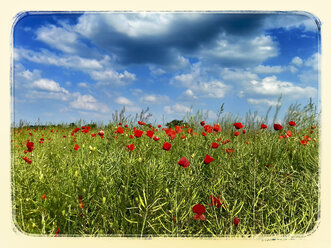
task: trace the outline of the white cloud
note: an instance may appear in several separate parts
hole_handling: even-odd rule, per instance
[[[281,66],[271,66],[259,65],[254,68],[254,72],[260,74],[273,74],[280,73],[284,71],[284,68]]]
[[[285,95],[289,95],[294,98],[303,97],[311,97],[315,96],[317,92],[316,88],[310,87],[306,87],[304,88],[297,86],[290,82],[281,81],[277,80],[276,76],[265,77],[262,81],[252,81],[251,84],[252,84],[250,88],[247,89],[251,91],[252,92],[261,95],[279,96],[281,94]]]
[[[122,85],[127,84],[135,80],[136,78],[135,74],[133,74],[127,71],[122,72],[124,73],[119,73],[115,71],[112,69],[107,69],[105,70],[96,70],[89,72],[91,78],[97,81],[99,81],[98,85]]]
[[[33,82],[31,85],[32,87],[37,88],[43,90],[57,92],[61,92],[67,94],[69,94],[69,92],[65,89],[61,87],[60,87],[59,83],[56,82],[52,80],[48,79],[45,79],[43,78]]]
[[[109,111],[108,107],[107,106],[103,104],[98,102],[93,96],[89,95],[84,95],[78,94],[77,98],[72,102],[70,104],[71,107],[75,109],[80,109],[85,110],[102,112],[104,113]]]
[[[73,68],[83,70],[102,69],[103,67],[102,62],[95,59],[89,59],[80,57],[76,55],[67,55],[59,56],[44,49],[40,52],[30,50],[21,48],[15,48],[15,52],[20,60],[25,59],[29,61],[37,63],[57,66],[62,67]]]
[[[188,89],[182,94],[181,99],[190,99],[197,100],[198,98],[191,89]]]
[[[296,66],[301,66],[303,64],[303,60],[299,57],[297,56],[293,58],[291,62],[293,64]]]
[[[164,111],[168,114],[184,114],[190,112],[191,112],[191,108],[188,107],[184,105],[176,103],[175,105],[170,106],[166,106],[164,107]]]
[[[281,105],[281,103],[277,103],[279,102],[277,100],[263,99],[258,99],[248,98],[247,101],[252,104],[260,105],[264,105],[273,106]]]
[[[77,52],[77,48],[82,47],[84,46],[82,44],[78,42],[78,38],[77,34],[71,31],[65,30],[64,28],[55,26],[56,25],[49,25],[47,26],[43,26],[36,31],[36,39],[40,41],[42,41],[46,43],[52,47],[64,52],[68,53],[72,53]]]
[[[319,61],[320,57],[319,53],[316,53],[314,54],[304,62],[304,65],[308,67],[312,67],[316,72],[319,68]]]
[[[141,102],[149,104],[163,104],[169,101],[170,101],[169,97],[165,95],[161,95],[152,94],[148,95],[145,95],[142,97],[140,99]]]
[[[88,88],[89,87],[87,83],[85,82],[80,82],[79,84],[78,82],[78,87],[84,88]]]
[[[121,105],[130,106],[134,105],[132,101],[125,97],[122,96],[115,99],[115,101],[116,103]]]
[[[202,61],[210,61],[222,64],[229,67],[234,66],[251,66],[256,64],[260,64],[267,59],[278,55],[277,43],[272,40],[271,36],[267,36],[261,35],[256,37],[243,39],[238,39],[238,37],[229,37],[223,34],[219,38],[219,39],[215,46],[208,47],[202,49],[199,54]]]

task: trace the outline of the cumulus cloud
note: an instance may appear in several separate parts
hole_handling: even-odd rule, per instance
[[[310,87],[305,87],[305,88],[295,85],[291,82],[279,81],[276,76],[272,76],[264,78],[260,81],[251,81],[251,86],[248,90],[256,94],[261,95],[278,96],[282,94],[284,95],[288,95],[294,98],[305,97],[313,97],[315,96],[317,92],[316,88]]]
[[[168,114],[185,114],[189,112],[191,112],[191,108],[187,107],[187,106],[177,103],[174,105],[170,106],[166,106],[164,107],[164,111]]]
[[[293,58],[291,62],[293,64],[296,66],[301,66],[303,64],[303,60],[299,57],[297,56]]]
[[[263,105],[274,106],[281,105],[281,103],[280,103],[276,100],[264,99],[260,99],[248,98],[247,101],[252,104],[259,105]]]
[[[95,111],[104,113],[109,111],[109,110],[107,106],[103,104],[98,102],[92,95],[84,95],[78,94],[78,95],[74,101],[70,102],[70,106],[75,109],[80,109],[84,110]]]
[[[150,94],[148,95],[144,95],[144,96],[140,98],[140,101],[147,104],[163,104],[169,101],[170,101],[169,97],[165,95]]]
[[[43,90],[57,92],[61,92],[66,94],[70,94],[68,93],[70,92],[60,86],[59,83],[56,82],[52,80],[42,78],[38,80],[33,82],[31,85],[32,87],[37,88]]]
[[[284,71],[284,68],[281,66],[269,66],[263,65],[259,65],[254,68],[254,72],[260,74],[276,74],[280,73]]]
[[[134,105],[132,101],[125,97],[121,96],[115,99],[115,101],[116,103],[121,105],[130,106]]]

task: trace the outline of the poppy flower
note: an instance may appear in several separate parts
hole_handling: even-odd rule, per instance
[[[304,146],[307,144],[307,140],[304,139],[299,142]]]
[[[58,235],[60,230],[58,229],[60,228],[57,228],[56,233],[56,237],[60,236]]]
[[[282,135],[278,137],[280,138],[278,139],[284,139],[284,136]]]
[[[133,137],[133,135],[129,135],[129,138],[132,139]]]
[[[176,127],[175,129],[176,133],[182,133],[183,131],[181,127],[177,126]]]
[[[94,133],[91,134],[92,137],[96,137],[96,134]]]
[[[291,131],[290,130],[286,132],[286,134],[288,137],[292,137],[292,135],[293,135]]]
[[[311,137],[306,135],[305,134],[304,139],[306,139],[307,141],[311,141]]]
[[[75,144],[74,149],[75,151],[76,149],[76,151],[80,149],[79,145]]]
[[[212,143],[212,148],[216,148],[214,149],[218,148],[219,144],[215,142]]]
[[[187,137],[183,134],[181,137],[181,139],[185,139]]]
[[[206,125],[205,124],[205,121],[201,121],[200,124],[202,126]]]
[[[123,127],[128,128],[128,124],[124,124],[126,125]]]
[[[40,198],[43,200],[47,199],[46,198],[46,194],[45,194]]]
[[[288,124],[291,126],[296,126],[296,123],[294,121],[290,121]]]
[[[178,161],[178,164],[182,166],[183,168],[187,168],[189,165],[189,160],[187,158],[183,157]]]
[[[204,128],[204,130],[208,133],[212,133],[213,131],[213,127],[209,125],[205,125]]]
[[[234,123],[233,126],[235,126],[236,129],[240,129],[244,127],[245,126],[241,124],[243,123],[237,122],[239,123]]]
[[[34,143],[32,142],[27,142],[26,145],[27,149],[28,147],[28,152],[32,152],[34,149]]]
[[[236,217],[234,219],[234,224],[236,227],[239,223],[239,219],[240,218]]]
[[[263,124],[261,124],[261,129],[266,129],[267,127],[267,125]]]
[[[242,133],[245,134],[246,132],[246,130],[242,130]]]
[[[154,141],[158,141],[160,138],[161,137],[155,136],[153,138]]]
[[[187,128],[187,133],[192,133],[193,131],[193,129],[191,128]]]
[[[24,157],[21,159],[25,160],[28,164],[31,164],[32,160],[28,159],[28,157]]]
[[[234,133],[235,136],[238,136],[239,134],[238,130],[237,132],[236,130]]]
[[[120,126],[123,124],[120,122],[117,124]]]
[[[221,132],[221,128],[219,124],[214,124],[213,130],[216,132]]]
[[[159,125],[157,125],[158,128],[162,128],[161,127],[160,123]]]
[[[202,132],[202,135],[204,136],[208,135],[204,132]]]
[[[102,130],[101,129],[98,133],[98,134],[102,139],[104,135],[104,131]]]
[[[151,130],[148,130],[146,133],[146,135],[150,138],[152,138],[154,134],[155,133]]]
[[[90,132],[89,131],[88,129],[82,129],[82,133],[86,134]]]
[[[80,129],[79,128],[75,128],[73,132],[75,133],[79,131]]]
[[[235,150],[234,149],[226,148],[226,153],[228,153],[229,154],[234,152]]]
[[[311,126],[311,129],[315,129],[317,127],[315,126]]]
[[[116,131],[117,133],[122,134],[124,133],[124,131],[122,127],[120,126],[119,126]]]
[[[216,197],[215,197],[211,195],[210,194],[211,204],[210,202],[209,206],[213,206],[214,205],[218,208],[220,208],[224,203],[223,199],[220,199],[220,196]]]
[[[276,130],[277,131],[282,129],[283,127],[279,124],[274,124],[273,126],[275,131]]]
[[[205,216],[203,215],[205,212],[205,207],[201,204],[198,204],[194,205],[192,209],[193,213],[197,214],[194,217],[195,220],[198,220],[199,219],[203,221],[205,220]]]
[[[137,137],[141,137],[143,133],[143,131],[137,129],[135,130],[134,131],[134,136]]]
[[[213,161],[214,161],[214,157],[213,159],[210,155],[207,154],[204,159],[204,163],[207,164],[208,164]]]
[[[171,147],[171,144],[167,142],[164,142],[163,147],[164,150],[169,151]]]
[[[130,151],[134,150],[135,147],[134,144],[131,144],[126,146]]]
[[[246,144],[249,144],[249,141],[245,141]]]

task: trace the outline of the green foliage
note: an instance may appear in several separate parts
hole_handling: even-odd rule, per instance
[[[25,233],[54,236],[59,227],[59,235],[100,236],[107,235],[140,237],[145,236],[182,237],[278,235],[306,234],[313,231],[318,220],[319,212],[319,125],[312,132],[307,127],[317,123],[310,113],[312,106],[303,109],[302,117],[295,119],[297,126],[284,125],[284,130],[275,131],[270,127],[266,130],[257,130],[253,123],[256,118],[250,118],[251,124],[243,123],[247,132],[235,137],[233,124],[241,118],[224,115],[221,122],[222,132],[209,133],[205,136],[187,133],[185,128],[172,141],[161,129],[153,134],[161,138],[158,142],[144,135],[149,129],[146,125],[136,127],[145,131],[141,137],[131,139],[127,136],[135,134],[131,127],[122,134],[115,134],[117,123],[112,123],[104,129],[104,138],[90,136],[99,130],[92,125],[89,133],[85,134],[80,131],[71,136],[74,126],[58,126],[58,132],[51,132],[52,126],[31,132],[27,127],[12,128],[12,192],[14,221],[17,228]],[[206,221],[195,220],[192,208],[195,204],[204,204]],[[224,200],[224,207],[210,206],[210,195],[219,196]],[[24,153],[27,138],[34,143],[35,149],[30,153]],[[181,157],[186,157],[190,163],[188,168],[184,168],[177,164]],[[166,140],[173,145],[169,151],[162,150],[162,145]],[[207,165],[203,161],[207,153],[216,160]],[[300,142],[306,134],[311,137],[304,147]],[[292,130],[293,136],[279,139],[288,130]],[[192,123],[199,124],[201,115],[199,111],[199,118],[192,116]],[[183,121],[173,120],[174,125],[187,125]],[[233,220],[236,215],[239,219],[239,225],[234,227]],[[21,158],[26,156],[33,161],[30,165]],[[130,152],[126,146],[132,143],[136,148]],[[220,146],[214,149],[209,146],[216,141]],[[74,150],[75,143],[79,145],[79,150]],[[235,152],[227,153],[225,149],[231,149]],[[40,138],[44,138],[44,142],[39,144]],[[185,133],[186,139],[180,138]],[[229,143],[221,143],[228,139]],[[46,199],[41,199],[46,193]]]

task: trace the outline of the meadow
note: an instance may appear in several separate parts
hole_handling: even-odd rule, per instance
[[[248,116],[244,119],[222,117],[216,123],[209,123],[199,114],[188,118],[185,122],[169,127],[148,123],[142,120],[135,122],[125,120],[117,120],[103,126],[93,125],[71,125],[23,126],[11,128],[11,156],[13,220],[17,229],[28,235],[67,236],[196,237],[244,237],[266,235],[285,235],[308,234],[318,227],[319,211],[319,129],[318,120],[311,105],[300,108],[292,104],[282,122],[267,123],[267,119],[257,120]]]

